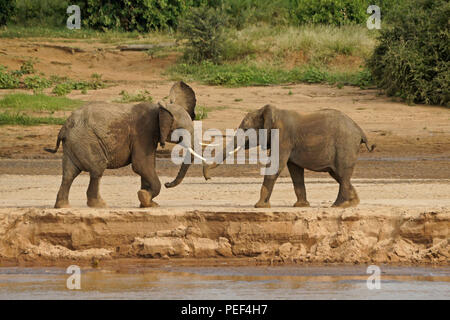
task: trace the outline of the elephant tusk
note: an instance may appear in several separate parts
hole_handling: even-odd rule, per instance
[[[208,159],[206,159],[200,155],[195,152],[190,146],[188,149],[190,153],[200,159],[206,163],[208,163],[207,160]]]
[[[200,142],[198,143],[202,146],[219,146],[219,144],[215,144],[211,143],[212,144],[207,144]]]
[[[229,153],[229,154],[233,154],[237,152],[241,149],[241,146],[238,146],[236,149],[230,152]]]

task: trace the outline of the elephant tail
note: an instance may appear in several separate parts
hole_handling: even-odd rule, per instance
[[[65,139],[64,138],[65,126],[63,126],[60,131],[58,135],[55,149],[48,148],[44,148],[44,149],[46,152],[55,153],[57,152],[60,145],[60,142]]]
[[[370,152],[374,152],[372,151],[376,148],[376,144],[373,144],[369,147],[368,141],[366,137],[365,136],[361,138],[361,142],[359,143],[364,143],[369,153]]]

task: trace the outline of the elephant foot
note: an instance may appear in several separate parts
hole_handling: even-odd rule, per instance
[[[107,206],[105,202],[100,198],[101,199],[96,198],[92,198],[87,200],[87,205],[92,208],[106,208]]]
[[[359,198],[355,198],[355,199],[348,200],[340,202],[339,203],[335,202],[332,206],[333,207],[344,208],[353,207],[357,206],[360,202]]]
[[[308,201],[304,200],[305,201],[298,201],[292,206],[295,207],[309,207],[310,205]]]
[[[150,194],[147,190],[142,189],[138,191],[138,197],[141,204],[140,205],[141,208],[154,207],[158,207],[159,205],[159,204],[153,201]]]
[[[67,201],[57,201],[54,206],[54,208],[70,208],[69,202]]]
[[[271,208],[270,202],[257,202],[254,207],[257,208]]]
[[[159,204],[157,202],[151,201],[149,205],[145,205],[141,203],[140,206],[140,208],[157,207],[159,207]]]

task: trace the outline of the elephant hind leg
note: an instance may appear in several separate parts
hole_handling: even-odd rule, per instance
[[[356,206],[358,205],[360,201],[356,191],[350,181],[351,176],[353,171],[353,167],[348,169],[344,169],[342,173],[338,174],[336,172],[332,171],[329,172],[332,177],[339,183],[339,190],[337,198],[332,207],[340,207],[344,208]]]
[[[307,207],[309,206],[309,202],[307,201],[306,194],[306,190],[304,182],[304,168],[300,167],[293,163],[292,162],[288,162],[287,164],[290,175],[294,186],[294,190],[297,198],[297,201],[294,205],[294,207]]]
[[[102,175],[98,175],[91,172],[90,173],[90,180],[88,188],[86,193],[87,195],[87,204],[89,207],[98,208],[102,208],[106,207],[106,203],[104,201],[101,197],[99,191],[99,185]]]
[[[56,202],[54,208],[68,208],[70,207],[68,198],[70,189],[74,179],[80,174],[81,170],[65,155],[63,158],[63,173],[62,180],[57,196]]]

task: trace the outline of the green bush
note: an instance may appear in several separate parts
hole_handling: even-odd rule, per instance
[[[181,20],[179,28],[179,38],[188,40],[184,53],[184,60],[191,63],[198,63],[202,61],[211,61],[218,64],[222,59],[225,39],[223,29],[226,19],[221,10],[204,6],[199,6],[201,7],[191,9]]]
[[[449,59],[450,55],[448,18],[450,14],[450,3],[446,0],[419,0],[404,3],[396,8],[397,14],[391,13],[390,27],[382,28],[379,39],[379,43],[368,62],[368,66],[371,71],[375,81],[379,87],[385,90],[388,95],[398,96],[410,103],[441,104],[449,106],[450,68]]]
[[[220,0],[210,2],[209,5],[221,9],[228,18],[228,25],[239,30],[251,24],[254,24],[258,22],[262,22],[274,25],[283,25],[289,23],[289,10],[290,0]]]
[[[134,94],[130,93],[125,90],[123,90],[118,94],[122,97],[121,98],[114,101],[114,102],[123,103],[139,102],[144,101],[151,102],[153,101],[153,97],[151,96],[150,92],[146,90],[140,91]]]
[[[15,1],[9,0],[0,0],[0,26],[5,25],[8,21],[10,17],[14,14],[15,8]]]
[[[18,88],[20,85],[20,77],[13,73],[8,71],[6,67],[0,65],[0,89],[11,89]]]
[[[178,17],[190,8],[196,0],[137,0],[133,1],[127,0],[86,0],[85,13],[86,17],[82,20],[84,25],[100,30],[117,29],[131,31],[147,32],[151,30],[156,30],[176,28],[178,21]]]
[[[171,68],[169,72],[176,76],[173,79],[189,81],[196,80],[211,85],[218,85],[232,87],[297,83],[323,83],[343,85],[354,85],[362,87],[366,87],[372,84],[370,74],[367,70],[348,72],[330,71],[309,65],[288,70],[271,66],[260,66],[249,63],[243,64],[228,64],[218,65],[205,61],[199,64],[190,64],[180,63]]]
[[[43,26],[65,26],[68,15],[66,12],[67,8],[70,4],[77,4],[75,3],[71,3],[67,0],[15,0],[16,4],[16,14],[12,20],[14,23],[26,26],[34,26],[38,25]],[[73,1],[77,3],[81,1]],[[5,0],[13,2],[12,0]]]
[[[24,78],[23,82],[25,86],[25,88],[29,89],[33,89],[35,93],[41,93],[45,88],[49,88],[52,84],[51,81],[37,75],[32,75],[34,76],[29,76],[25,78]]]
[[[342,25],[349,24],[357,24],[365,22],[369,16],[366,12],[367,6],[365,0],[292,0],[292,7],[291,11],[292,19],[299,24],[311,23],[315,24],[319,23],[324,24]]]

